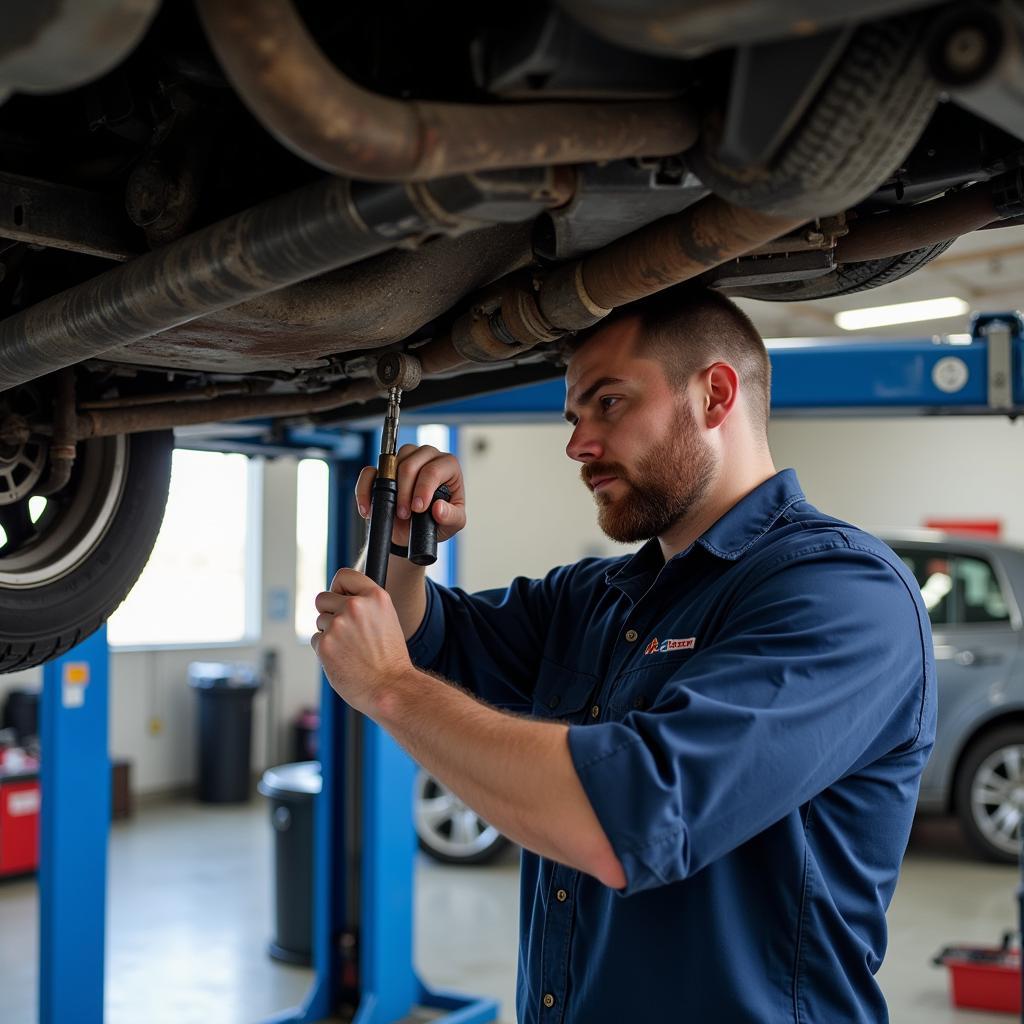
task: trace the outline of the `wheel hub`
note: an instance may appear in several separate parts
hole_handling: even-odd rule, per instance
[[[14,504],[27,498],[43,476],[47,464],[48,446],[45,441],[32,433],[31,418],[40,414],[40,399],[33,389],[25,388],[0,401],[0,507]]]
[[[28,439],[18,445],[7,444],[0,440],[0,506],[13,504],[27,498],[41,479],[47,463],[47,446],[43,441]]]

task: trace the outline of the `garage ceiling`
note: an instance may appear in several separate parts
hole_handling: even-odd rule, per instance
[[[842,331],[834,325],[833,316],[844,310],[952,296],[963,298],[974,312],[992,312],[1024,308],[1024,225],[974,232],[960,238],[945,253],[919,272],[893,284],[843,297],[806,303],[773,303],[742,299],[738,303],[750,314],[764,337],[842,337],[848,339],[923,337],[967,332],[969,315],[858,331]]]

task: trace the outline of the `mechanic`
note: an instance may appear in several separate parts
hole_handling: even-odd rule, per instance
[[[318,631],[311,641],[336,692],[390,733],[426,769],[523,849],[517,1010],[520,1022],[800,1022],[818,1024],[886,1021],[887,1007],[875,978],[887,944],[885,914],[895,887],[935,726],[935,679],[928,617],[915,581],[883,542],[810,506],[792,469],[776,472],[767,443],[770,367],[763,341],[745,314],[717,292],[678,289],[626,308],[575,341],[566,372],[567,453],[594,494],[600,526],[614,541],[646,543],[632,556],[584,559],[537,580],[517,579],[506,589],[470,594],[425,580],[424,570],[393,555],[386,592],[356,570],[343,568],[316,601]],[[409,445],[400,450],[397,544],[406,541],[410,510],[420,511],[443,482],[453,494],[432,507],[443,540],[466,526],[466,498],[461,470],[453,455]],[[525,481],[509,480],[507,502],[546,500]],[[367,468],[356,486],[359,512],[367,516],[373,469]]]

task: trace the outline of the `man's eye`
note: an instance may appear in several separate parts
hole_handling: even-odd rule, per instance
[[[606,411],[619,401],[619,398],[615,396],[604,396],[598,400],[602,408]]]

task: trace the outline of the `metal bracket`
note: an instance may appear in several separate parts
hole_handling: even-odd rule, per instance
[[[1012,350],[1013,328],[1009,322],[997,319],[991,321],[983,326],[982,331],[986,339],[988,352],[988,405],[992,410],[1010,410],[1013,405],[1012,380]]]

